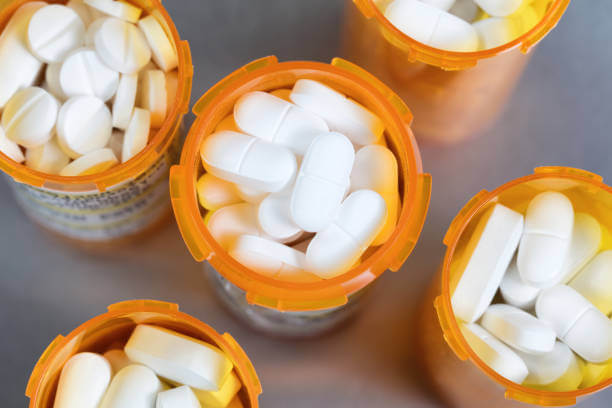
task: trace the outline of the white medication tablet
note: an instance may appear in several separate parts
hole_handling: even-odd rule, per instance
[[[607,250],[596,255],[579,273],[570,283],[569,285],[589,301],[605,315],[610,315],[612,312],[612,250]]]
[[[105,0],[84,0],[85,4],[103,13],[135,24],[139,19],[143,10],[125,1]]]
[[[561,274],[564,261],[568,253],[574,222],[574,213],[572,204],[566,196],[557,192],[545,192],[537,195],[530,202],[526,212],[524,230],[519,247],[517,259],[517,266],[522,279],[526,283],[532,286],[543,288],[550,287],[560,282],[562,278]]]
[[[508,18],[498,17],[490,17],[473,23],[473,27],[477,31],[482,49],[492,49],[506,44],[516,39],[519,35],[519,31],[514,20]]]
[[[286,101],[265,92],[251,92],[242,96],[236,103],[234,107],[234,116],[237,126],[246,133],[274,143],[280,144],[292,150],[295,154],[304,155],[313,139],[320,134],[330,132],[324,120],[313,114]]]
[[[210,233],[215,239],[224,249],[229,250],[237,238],[241,235],[250,235],[261,236],[262,234],[259,228],[257,217],[257,208],[253,205],[249,203],[241,203],[223,207],[211,213],[207,220],[207,227]]]
[[[239,197],[246,202],[254,204],[258,204],[270,194],[268,192],[262,191],[246,186],[240,185],[236,185]]]
[[[71,53],[62,64],[59,73],[59,83],[62,91],[68,98],[76,96],[94,96],[105,102],[111,99],[116,93],[119,81],[119,74],[104,64],[93,49],[81,48]]]
[[[129,365],[133,364],[122,349],[115,349],[106,351],[103,355],[107,360],[110,364],[112,369],[113,375],[117,373]]]
[[[93,353],[78,353],[71,357],[63,366],[56,392],[53,408],[97,408],[106,392],[111,379],[111,367],[108,361],[100,355]]]
[[[556,333],[558,338],[568,345],[573,351],[587,361],[595,363],[602,363],[612,358],[612,322],[585,298],[571,287],[564,285],[559,285],[542,291],[536,303],[536,314],[540,320],[552,326]]]
[[[112,133],[111,115],[109,110],[102,100],[92,96],[79,96],[69,99],[60,109],[56,126],[59,144],[66,153],[72,158],[77,158],[92,151],[100,149],[107,145]]]
[[[380,140],[385,128],[384,124],[380,118],[360,104],[331,88],[317,81],[306,79],[299,79],[295,84],[290,97],[293,103],[313,113],[326,121],[330,129],[346,136],[354,143],[361,145],[375,144]]]
[[[116,18],[109,18],[103,22],[94,37],[95,48],[102,61],[111,68],[116,71],[126,74],[134,74],[143,68],[151,59],[151,51],[143,34],[135,25]]]
[[[73,161],[60,171],[60,176],[84,176],[91,175],[103,172],[109,169],[119,163],[118,160],[111,149],[105,148],[103,149],[95,150],[84,155]]]
[[[504,344],[476,323],[469,324],[460,324],[461,331],[467,343],[482,361],[501,376],[520,385],[528,375],[528,370],[526,365],[520,357],[509,347]]]
[[[132,117],[135,105],[138,83],[138,74],[121,74],[118,84],[117,90],[114,99],[112,109],[112,126],[126,131]]]
[[[471,52],[479,50],[479,39],[475,28],[467,22],[445,11],[418,0],[395,0],[385,9],[385,17],[397,28],[405,34],[422,43],[440,49],[459,52]]]
[[[541,289],[536,287],[531,286],[522,281],[515,261],[513,261],[508,268],[500,284],[500,291],[504,300],[511,305],[525,310],[529,310],[533,308]]]
[[[139,101],[141,107],[151,112],[151,127],[156,128],[160,128],[166,118],[167,106],[166,81],[166,77],[163,71],[159,70],[147,70],[141,74],[140,87],[140,96]]]
[[[52,131],[56,123],[58,116],[59,104],[55,98],[42,88],[36,87],[27,87],[16,92],[6,105],[2,115],[2,126],[8,138],[26,148],[31,148],[39,146],[50,140],[52,136]]]
[[[2,127],[0,127],[0,151],[7,156],[12,160],[18,163],[22,163],[25,159],[22,151],[18,144],[7,138],[4,131]]]
[[[566,258],[564,261],[561,274],[562,278],[560,283],[565,284],[572,280],[581,269],[595,256],[601,245],[602,235],[601,227],[598,221],[593,217],[585,213],[576,213],[574,217],[574,223],[571,241]]]
[[[517,353],[523,360],[527,366],[529,374],[525,380],[525,385],[548,389],[550,391],[558,392],[571,391],[576,390],[581,383],[583,378],[582,368],[578,359],[567,345],[561,342],[557,341],[552,351],[544,354],[536,355],[517,351]]]
[[[514,306],[503,304],[496,304],[488,307],[482,317],[481,322],[482,327],[502,341],[516,349],[526,353],[537,354],[544,354],[552,351],[554,347],[556,339],[556,334],[554,330],[545,323],[540,321],[535,317],[528,313]]]
[[[385,202],[381,195],[371,190],[359,190],[352,193],[346,198],[337,212],[335,219],[324,229],[316,234],[308,247],[306,254],[306,270],[324,279],[333,278],[348,271],[359,259],[362,254],[370,245],[382,228],[384,223],[387,211]]]
[[[119,158],[122,156],[122,152],[124,140],[124,132],[120,130],[113,130],[112,134],[107,147],[111,149],[116,157]]]
[[[163,386],[161,382],[150,368],[137,364],[132,364],[119,371],[114,377],[101,403],[98,408],[153,408],[156,402],[157,394],[163,390]]]
[[[200,151],[202,162],[206,170],[216,176],[240,185],[267,192],[276,192],[282,190],[294,179],[297,166],[296,158],[292,152],[286,148],[272,143],[266,142],[258,138],[231,131],[223,131],[211,135],[203,141]]]
[[[45,83],[47,87],[47,91],[51,93],[55,98],[61,101],[65,101],[67,98],[61,87],[60,78],[60,74],[63,63],[54,63],[47,65],[45,72]]]
[[[454,5],[455,1],[456,0],[419,0],[424,3],[428,4],[442,10],[447,11]]]
[[[34,13],[43,7],[47,6],[47,3],[40,1],[32,1],[24,4],[17,9],[0,35],[0,77],[0,110],[3,109],[11,97],[20,89],[31,86],[36,82],[43,67],[43,62],[34,56],[29,49],[27,37],[27,33],[29,22]]]
[[[150,15],[141,19],[138,24],[148,43],[152,52],[153,59],[158,66],[166,72],[170,71],[178,66],[178,57],[175,47],[162,26],[152,15]]]
[[[354,149],[348,138],[341,134],[333,132],[317,136],[310,145],[304,157],[297,176],[291,199],[290,209],[293,220],[301,229],[310,232],[319,232],[329,225],[336,213],[350,185],[350,174],[353,166],[355,154]]]
[[[454,313],[459,318],[465,322],[472,323],[479,319],[490,304],[499,286],[508,267],[520,240],[523,228],[523,216],[516,212],[500,204],[496,204],[483,214],[467,244],[459,270],[463,272],[451,299]]]
[[[141,363],[151,368],[161,377],[175,383],[186,385],[197,389],[218,391],[234,367],[233,364],[219,348],[199,340],[160,327],[145,325],[138,325],[132,334],[124,349],[129,358],[133,361]]]
[[[239,203],[242,201],[238,194],[236,187],[233,183],[223,180],[208,173],[204,173],[198,180],[196,187],[199,202],[201,206],[210,211],[214,211],[223,207]]]
[[[202,407],[209,408],[224,408],[228,407],[242,386],[242,385],[236,374],[232,371],[221,387],[220,391],[215,391],[193,390]]]
[[[30,168],[43,173],[52,174],[58,174],[70,163],[70,158],[59,146],[55,138],[42,145],[35,148],[30,148],[26,150],[26,165]]]
[[[288,242],[293,241],[303,233],[302,229],[296,225],[291,216],[290,206],[291,202],[291,192],[281,192],[269,195],[259,203],[258,210],[258,221],[262,231],[277,241]]]
[[[199,402],[191,388],[187,386],[181,386],[176,388],[160,392],[157,396],[155,408],[202,408]]]
[[[378,192],[385,200],[388,212],[386,220],[383,228],[372,244],[374,246],[378,246],[386,242],[394,231],[399,214],[400,206],[400,200],[398,188],[398,168],[397,161],[393,153],[386,147],[379,145],[370,145],[362,148],[357,151],[351,175],[351,191],[362,189],[368,189]]]
[[[28,44],[33,54],[46,63],[57,63],[63,61],[71,51],[75,50],[83,44],[85,32],[85,25],[76,12],[72,9],[62,5],[53,4],[44,7],[35,12],[30,21],[28,28]]]
[[[131,120],[125,133],[122,150],[122,163],[126,162],[141,152],[147,146],[150,131],[151,115],[149,111],[139,108],[135,108],[133,112]]]
[[[519,10],[519,9],[523,4],[529,0],[474,0],[476,4],[488,14],[492,16],[500,17],[504,17],[512,14]]]
[[[473,0],[456,0],[453,5],[448,11],[449,13],[454,15],[469,23],[474,22],[478,16],[480,12],[479,8]]]

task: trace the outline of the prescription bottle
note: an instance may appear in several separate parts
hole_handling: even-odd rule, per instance
[[[104,247],[107,243],[113,245],[144,236],[157,226],[168,220],[170,216],[170,203],[168,195],[168,174],[170,166],[178,160],[182,118],[188,110],[193,73],[189,44],[180,39],[177,29],[159,0],[129,0],[143,10],[143,14],[154,15],[165,29],[176,48],[179,60],[177,93],[169,106],[166,118],[161,127],[150,134],[148,146],[139,154],[127,162],[95,175],[72,177],[44,174],[17,163],[0,152],[0,168],[8,177],[18,203],[27,215],[45,230],[78,245],[94,248]],[[12,15],[26,0],[0,0],[0,30],[3,30]]]
[[[387,269],[397,271],[408,257],[417,242],[425,219],[430,197],[431,177],[423,172],[420,153],[410,127],[413,115],[400,98],[378,80],[362,69],[342,59],[336,58],[330,64],[300,61],[279,63],[273,56],[251,62],[228,76],[213,87],[198,101],[193,110],[197,117],[186,139],[179,165],[171,167],[170,190],[174,212],[185,243],[196,261],[204,261],[204,268],[221,300],[234,313],[253,327],[269,334],[286,337],[305,337],[317,335],[336,326],[352,314],[367,288]],[[215,240],[205,226],[203,217],[206,213],[199,207],[196,191],[196,181],[203,172],[199,151],[202,141],[212,133],[218,123],[233,110],[233,106],[239,97],[251,91],[270,91],[283,88],[291,88],[297,80],[304,78],[317,80],[351,97],[378,115],[386,125],[386,142],[397,158],[399,173],[399,189],[403,204],[395,232],[385,244],[368,250],[359,265],[348,272],[333,279],[309,283],[282,282],[262,275],[243,266],[231,257]]]
[[[543,167],[535,169],[534,174],[514,180],[490,192],[483,190],[470,200],[452,222],[444,238],[444,243],[447,248],[443,263],[425,297],[418,323],[419,343],[418,355],[429,378],[436,390],[449,406],[458,408],[493,407],[498,408],[525,407],[524,403],[542,406],[572,406],[588,396],[612,385],[612,378],[602,380],[599,384],[569,392],[557,392],[545,391],[523,386],[505,379],[487,366],[470,347],[461,333],[458,322],[454,315],[451,304],[452,293],[461,275],[460,265],[470,253],[465,253],[466,245],[479,220],[491,205],[499,203],[524,214],[531,199],[539,193],[545,191],[559,191],[571,199],[575,212],[585,212],[596,218],[602,226],[603,235],[601,250],[612,249],[612,188],[602,182],[602,177],[587,171],[565,167]]]
[[[191,316],[181,312],[176,304],[150,300],[132,300],[110,305],[107,312],[84,323],[66,336],[59,335],[42,354],[33,370],[26,389],[26,396],[30,399],[29,408],[52,408],[61,371],[66,361],[75,354],[81,352],[90,352],[103,353],[110,348],[117,348],[125,344],[137,324],[149,324],[163,327],[212,344],[221,349],[234,364],[234,369],[243,386],[238,395],[245,408],[255,408],[259,406],[258,397],[262,391],[258,377],[251,362],[243,350],[230,334],[219,334],[214,329]]]
[[[348,59],[363,66],[386,83],[403,98],[414,114],[415,118],[413,129],[419,139],[441,144],[456,143],[477,135],[488,128],[498,117],[516,85],[531,55],[530,51],[560,20],[570,0],[551,0],[541,21],[529,31],[511,42],[495,48],[476,52],[453,52],[431,47],[415,40],[399,31],[384,17],[384,8],[391,0],[345,0],[344,53]]]

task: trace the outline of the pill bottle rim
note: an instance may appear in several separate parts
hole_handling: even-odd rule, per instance
[[[247,392],[251,408],[255,408],[259,406],[258,398],[262,391],[261,385],[252,363],[240,345],[228,333],[220,334],[215,329],[192,316],[180,311],[178,305],[154,300],[138,299],[118,303],[108,306],[108,311],[85,322],[65,336],[59,335],[44,351],[33,370],[26,389],[26,396],[30,399],[29,408],[46,408],[38,405],[39,394],[44,388],[47,373],[56,358],[63,354],[64,347],[70,346],[74,339],[93,328],[102,327],[115,319],[122,319],[126,316],[135,313],[152,313],[166,317],[171,322],[185,324],[203,334],[212,340],[217,347],[224,351],[234,364],[234,368]]]
[[[23,163],[17,163],[0,151],[0,169],[9,175],[15,181],[35,187],[47,188],[54,191],[71,192],[84,192],[97,191],[102,192],[114,186],[133,179],[143,173],[162,157],[171,145],[176,131],[188,109],[192,85],[193,70],[189,45],[187,41],[181,40],[179,33],[168,12],[162,5],[160,0],[126,0],[143,7],[145,13],[153,14],[157,18],[162,20],[162,26],[175,45],[178,57],[178,80],[177,93],[163,123],[160,128],[155,130],[145,149],[125,163],[121,163],[103,172],[91,175],[70,177],[43,173],[30,168]],[[0,11],[0,32],[4,29],[10,18],[20,6],[34,0],[7,0],[11,3],[4,5]],[[66,1],[51,0],[50,3],[66,4]]]
[[[361,68],[337,57],[330,64],[304,61],[279,62],[272,56],[254,61],[232,73],[208,91],[193,108],[197,117],[187,136],[179,165],[172,168],[170,179],[171,198],[175,216],[185,242],[196,260],[201,261],[207,260],[215,270],[233,284],[244,290],[249,303],[284,311],[307,311],[328,309],[346,304],[350,295],[366,287],[387,269],[398,270],[413,249],[422,229],[429,204],[431,177],[423,172],[419,148],[410,128],[412,116],[405,104],[386,86]],[[395,152],[404,185],[402,209],[396,228],[392,236],[357,267],[338,277],[313,283],[299,283],[285,282],[264,276],[243,266],[229,255],[215,240],[208,231],[202,218],[196,192],[197,175],[202,171],[199,150],[202,140],[213,132],[215,126],[229,111],[238,97],[249,91],[273,89],[262,87],[264,83],[278,82],[278,88],[292,86],[295,81],[302,78],[316,79],[342,87],[340,91],[357,94],[369,98],[366,103],[358,97],[358,101],[378,112],[385,122],[390,138],[402,151]]]
[[[571,0],[554,0],[544,16],[533,28],[512,41],[497,47],[473,52],[461,52],[445,50],[430,46],[418,41],[407,35],[397,28],[384,16],[384,12],[375,4],[375,0],[352,0],[366,19],[375,19],[378,23],[382,32],[392,40],[395,46],[403,50],[408,56],[409,60],[419,61],[448,70],[461,70],[475,66],[480,60],[491,58],[518,47],[522,53],[526,53],[549,33],[560,21]]]
[[[577,399],[612,386],[612,378],[594,386],[572,391],[558,392],[535,389],[511,381],[501,376],[487,365],[471,348],[465,339],[459,327],[459,323],[453,312],[451,300],[450,279],[451,266],[453,262],[453,256],[462,234],[474,218],[491,203],[495,202],[500,194],[518,185],[536,180],[561,179],[580,182],[612,194],[612,188],[604,183],[602,177],[583,170],[560,166],[536,168],[534,174],[515,179],[490,192],[483,190],[469,201],[452,222],[444,239],[444,243],[447,247],[442,265],[441,278],[441,293],[435,300],[434,304],[445,339],[450,347],[460,360],[469,360],[494,381],[503,386],[506,391],[506,397],[531,404],[546,406],[567,406],[574,405]]]

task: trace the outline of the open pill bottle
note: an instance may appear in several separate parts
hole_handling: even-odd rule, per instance
[[[178,81],[177,92],[170,104],[163,124],[150,135],[148,144],[142,152],[126,162],[94,175],[67,177],[42,173],[14,161],[0,152],[0,170],[7,174],[19,205],[32,220],[44,229],[75,244],[97,249],[105,244],[115,244],[145,236],[153,229],[169,219],[171,210],[168,195],[168,175],[170,166],[178,160],[182,118],[188,111],[193,73],[189,44],[181,39],[173,22],[159,0],[130,0],[133,4],[143,9],[143,15],[152,15],[158,20],[176,49],[178,56]],[[26,0],[1,1],[0,20],[0,30],[3,30],[12,15]]]
[[[278,62],[276,57],[267,57],[249,63],[228,76],[208,91],[192,108],[197,117],[187,137],[181,157],[180,165],[173,166],[170,173],[171,198],[176,218],[184,240],[194,258],[203,264],[215,290],[224,304],[237,316],[253,327],[269,334],[286,337],[305,337],[317,335],[337,325],[351,315],[364,291],[387,269],[397,271],[413,250],[423,226],[430,198],[431,176],[423,173],[419,149],[410,128],[412,115],[400,98],[378,80],[362,69],[338,57],[329,64],[310,62]],[[326,84],[362,104],[381,118],[386,127],[385,136],[389,149],[396,155],[399,171],[399,190],[402,204],[398,221],[394,232],[384,245],[366,251],[361,264],[342,275],[331,279],[306,283],[283,282],[260,274],[245,267],[234,259],[212,236],[203,219],[206,213],[199,207],[195,183],[203,172],[199,151],[202,141],[212,134],[218,123],[232,112],[235,103],[243,95],[252,91],[269,91],[292,87],[296,81],[304,78],[312,79]]]
[[[191,316],[181,312],[176,304],[150,300],[132,300],[110,305],[107,312],[84,323],[66,336],[59,335],[44,351],[33,370],[26,389],[26,396],[30,399],[29,408],[51,408],[53,404],[60,374],[66,361],[79,352],[95,352],[102,353],[110,347],[114,348],[118,345],[124,346],[137,324],[150,324],[177,332],[211,344],[222,350],[234,365],[235,372],[242,384],[238,397],[245,408],[255,408],[259,406],[258,399],[262,389],[253,365],[241,347],[229,333],[219,334],[209,326]]]
[[[384,8],[390,0],[345,0],[346,10],[344,40],[344,53],[347,58],[361,65],[386,83],[401,96],[414,113],[415,119],[413,129],[418,139],[443,144],[456,143],[477,135],[491,125],[498,117],[516,85],[532,54],[530,50],[554,28],[561,18],[571,0],[550,0],[544,16],[532,29],[510,42],[494,48],[473,52],[454,52],[431,47],[404,34],[385,17]]]
[[[479,221],[494,204],[498,203],[520,213],[524,214],[531,199],[544,191],[558,191],[570,199],[576,212],[587,213],[599,221],[602,232],[600,251],[612,248],[612,238],[609,233],[612,228],[612,188],[604,183],[602,177],[586,171],[567,167],[541,167],[535,169],[534,174],[516,179],[490,192],[483,190],[471,199],[453,220],[444,239],[447,250],[441,267],[426,294],[418,323],[420,348],[419,355],[424,368],[435,389],[450,407],[525,407],[524,403],[542,406],[572,406],[587,396],[612,386],[612,378],[597,380],[595,384],[572,391],[556,392],[533,388],[509,381],[490,368],[469,345],[460,328],[460,322],[453,312],[451,297],[463,271],[461,266],[469,254],[466,246]]]

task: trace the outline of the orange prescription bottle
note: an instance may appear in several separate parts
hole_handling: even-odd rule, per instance
[[[168,196],[168,174],[170,166],[178,159],[178,146],[183,116],[188,111],[193,73],[189,44],[180,39],[177,29],[159,0],[129,0],[143,10],[143,14],[153,15],[159,21],[176,48],[179,62],[177,92],[168,106],[167,116],[161,127],[151,133],[147,147],[131,160],[98,174],[74,177],[44,174],[17,163],[0,152],[0,169],[8,175],[18,203],[30,218],[44,229],[76,244],[98,246],[102,244],[122,242],[141,236],[166,220],[170,213],[170,204]],[[0,0],[0,30],[3,30],[12,15],[26,0]]]
[[[602,177],[582,170],[565,167],[543,167],[535,169],[534,174],[514,180],[490,192],[483,190],[470,200],[452,222],[444,239],[447,250],[442,265],[426,295],[418,324],[420,348],[419,352],[424,368],[435,388],[449,406],[460,408],[494,407],[498,408],[525,407],[524,403],[542,406],[569,406],[575,404],[588,395],[612,386],[612,372],[597,379],[594,384],[570,392],[555,392],[535,389],[512,382],[502,377],[486,365],[470,347],[461,333],[458,322],[454,315],[451,304],[452,292],[462,273],[458,268],[465,254],[465,248],[470,236],[487,207],[493,203],[500,203],[524,214],[530,200],[538,193],[549,190],[560,191],[571,200],[576,212],[585,212],[596,218],[602,226],[603,236],[601,250],[612,249],[612,188],[602,182]]]
[[[66,361],[75,354],[83,351],[103,353],[110,347],[114,348],[119,344],[124,345],[136,325],[141,324],[157,325],[212,344],[220,348],[234,364],[234,369],[243,386],[237,395],[245,408],[255,408],[259,407],[258,398],[262,391],[258,377],[251,362],[243,350],[230,334],[226,333],[222,335],[209,326],[191,316],[181,312],[176,304],[150,300],[132,300],[110,305],[107,312],[84,323],[65,337],[60,335],[44,351],[33,370],[26,389],[26,396],[30,399],[29,408],[52,408],[60,373]]]
[[[364,70],[344,60],[336,58],[330,64],[297,61],[279,63],[275,57],[268,57],[251,62],[228,76],[212,88],[198,101],[193,110],[197,117],[186,139],[179,165],[172,167],[170,174],[170,192],[175,215],[184,240],[196,261],[205,261],[204,266],[220,298],[230,310],[253,327],[274,335],[289,337],[304,337],[316,335],[333,327],[350,316],[363,292],[386,269],[398,270],[414,248],[424,223],[430,197],[431,177],[423,172],[419,150],[410,128],[412,116],[405,104],[388,88]],[[397,158],[399,170],[399,186],[402,203],[398,224],[392,236],[384,245],[368,250],[362,258],[362,263],[345,274],[333,279],[310,283],[293,283],[279,281],[259,274],[243,266],[231,257],[215,240],[207,229],[203,219],[205,212],[199,207],[196,192],[196,181],[203,171],[198,150],[203,140],[210,135],[221,120],[233,111],[233,106],[239,97],[250,91],[268,91],[291,87],[300,78],[307,78],[323,82],[359,102],[378,115],[386,125],[386,142]]]
[[[474,52],[453,52],[431,47],[412,39],[393,26],[384,16],[384,8],[391,0],[345,0],[346,10],[344,37],[344,52],[347,58],[363,66],[394,89],[410,107],[416,117],[413,128],[419,139],[444,144],[456,143],[477,135],[491,125],[498,117],[516,85],[531,55],[530,51],[560,20],[570,0],[536,0],[548,3],[545,14],[541,21],[529,31],[507,44],[491,49]]]

